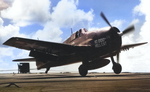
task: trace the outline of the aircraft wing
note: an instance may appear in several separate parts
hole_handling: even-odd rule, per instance
[[[81,50],[83,51],[89,49],[90,47],[82,46],[84,47],[70,45],[59,43],[50,42],[37,40],[23,38],[17,37],[13,37],[9,39],[5,42],[2,44],[6,45],[22,49],[29,50],[35,50],[33,49],[38,50],[45,52],[49,52],[57,55],[58,53],[64,55],[74,53],[78,51],[82,51]]]
[[[23,59],[16,59],[12,61],[18,61],[16,62],[20,61],[19,62],[23,61],[24,62],[25,61],[32,62],[37,60],[34,58],[25,58]]]
[[[144,43],[139,43],[133,44],[123,45],[121,46],[121,50],[127,50],[131,48],[133,48],[137,46],[144,45],[142,44],[147,44],[147,42],[142,42]]]

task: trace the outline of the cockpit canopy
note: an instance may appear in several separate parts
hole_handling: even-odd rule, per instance
[[[62,43],[69,44],[74,40],[79,37],[80,37],[87,32],[88,32],[88,30],[84,28],[80,29],[78,30],[80,31],[77,31],[74,33],[65,41]]]
[[[84,28],[81,29],[75,33],[75,35],[76,33],[75,38],[81,37],[80,36],[86,32],[88,32],[88,30]]]

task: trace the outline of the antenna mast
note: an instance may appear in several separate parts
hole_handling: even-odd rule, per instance
[[[71,29],[71,36],[73,34],[72,27]]]

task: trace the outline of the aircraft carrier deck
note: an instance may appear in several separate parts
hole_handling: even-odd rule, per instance
[[[150,92],[150,73],[122,73],[118,75],[117,75],[113,73],[96,73],[88,74],[87,77],[79,77],[81,76],[77,73],[54,73],[50,74],[6,74],[0,74],[0,92]]]

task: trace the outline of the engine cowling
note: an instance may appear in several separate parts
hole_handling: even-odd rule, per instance
[[[110,63],[110,60],[106,59],[102,59],[98,58],[99,59],[92,60],[92,61],[88,63],[87,68],[89,70],[91,70],[103,67]]]

